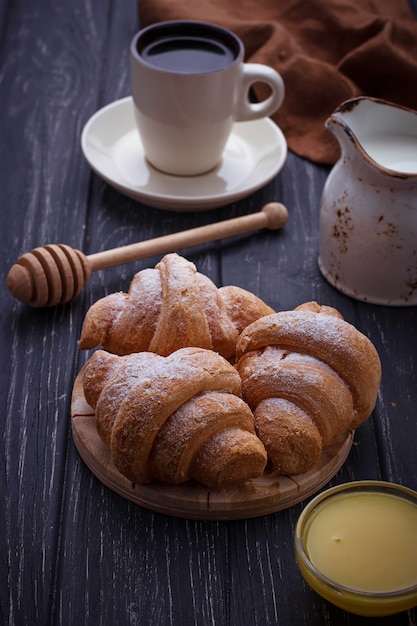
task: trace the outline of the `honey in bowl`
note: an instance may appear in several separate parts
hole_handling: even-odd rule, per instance
[[[375,616],[393,614],[417,605],[417,493],[404,487],[380,481],[359,481],[330,489],[315,497],[303,511],[298,521],[295,534],[295,545],[297,561],[302,575],[312,588],[326,599],[343,609],[360,615]]]

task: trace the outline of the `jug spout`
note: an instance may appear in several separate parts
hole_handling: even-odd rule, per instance
[[[417,176],[417,112],[402,106],[396,105],[380,99],[365,97],[359,97],[343,102],[326,121],[325,126],[338,140],[341,150],[342,156],[354,153],[369,166],[397,177]]]
[[[326,129],[330,131],[338,141],[342,157],[350,153],[355,153],[359,150],[360,144],[356,134],[354,118],[351,114],[351,101],[348,101],[339,106],[329,117],[326,121],[325,124]]]

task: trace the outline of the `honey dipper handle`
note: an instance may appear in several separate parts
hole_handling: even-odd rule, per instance
[[[87,258],[92,272],[145,258],[174,251],[174,250],[212,241],[262,228],[267,228],[275,230],[282,228],[287,221],[288,213],[285,206],[277,202],[271,202],[263,207],[263,209],[259,212],[175,233],[109,250],[89,255]]]
[[[273,202],[266,205],[260,212],[152,239],[86,256],[81,252],[64,244],[52,244],[36,248],[20,257],[10,269],[7,278],[7,285],[11,294],[24,303],[35,307],[54,306],[70,301],[83,289],[92,272],[152,256],[173,251],[177,249],[215,240],[261,228],[279,229],[286,223],[288,215],[287,210],[282,204]]]

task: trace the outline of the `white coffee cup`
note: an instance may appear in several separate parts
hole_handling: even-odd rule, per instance
[[[224,149],[235,122],[253,120],[269,116],[280,107],[285,93],[283,80],[277,72],[266,65],[244,63],[244,46],[240,39],[231,31],[209,23],[187,20],[181,21],[160,22],[143,29],[133,38],[131,45],[131,69],[132,91],[136,122],[145,155],[149,163],[159,170],[170,174],[187,176],[201,174],[211,170],[220,163]],[[262,102],[250,103],[249,92],[252,85],[259,82],[267,83],[271,94]]]

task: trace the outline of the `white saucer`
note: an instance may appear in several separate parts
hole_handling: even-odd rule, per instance
[[[82,132],[81,143],[84,155],[93,170],[103,179],[122,193],[155,208],[180,211],[204,210],[228,204],[252,193],[270,181],[283,167],[287,154],[287,144],[281,130],[268,118],[255,121],[236,123],[226,147],[223,159],[219,166],[207,174],[189,177],[167,175],[153,168],[145,159],[141,142],[135,124],[132,97],[127,97],[110,104],[94,114],[86,124]]]

